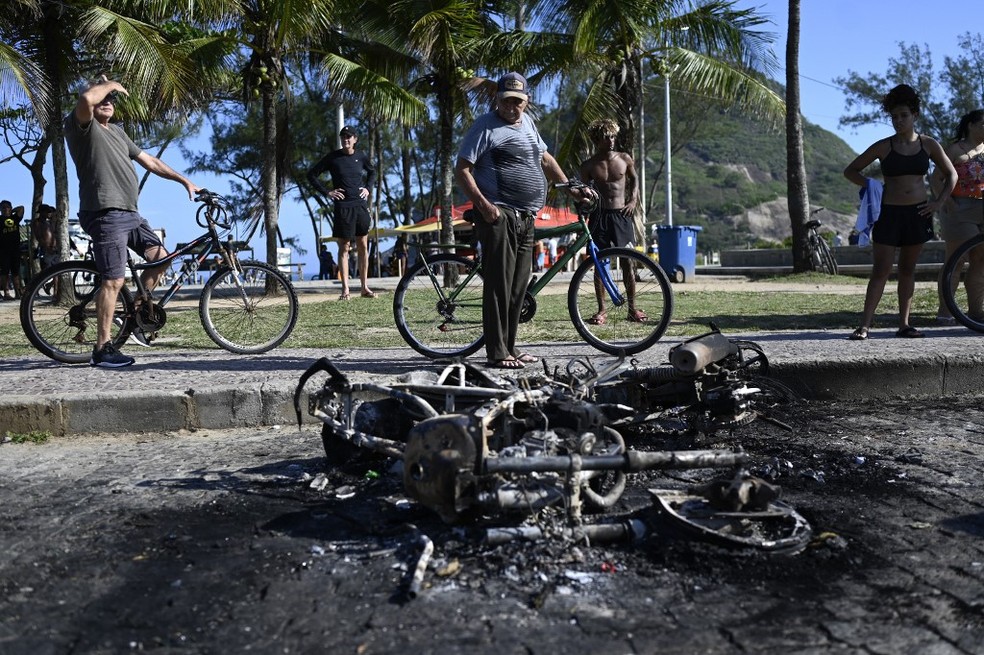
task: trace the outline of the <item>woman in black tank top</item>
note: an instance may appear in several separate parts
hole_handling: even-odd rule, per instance
[[[866,340],[898,251],[898,277],[899,327],[894,336],[908,338],[923,337],[922,333],[908,323],[914,289],[916,265],[924,243],[934,237],[932,221],[934,213],[944,204],[957,182],[956,172],[940,144],[932,138],[915,133],[914,123],[919,114],[920,98],[913,88],[907,85],[898,85],[886,95],[882,103],[883,110],[890,115],[895,134],[874,143],[848,165],[844,172],[846,178],[869,192],[879,183],[865,176],[862,172],[877,159],[880,163],[884,181],[880,211],[871,233],[873,264],[867,288],[861,325],[849,336],[853,340]],[[931,160],[947,180],[942,191],[936,199],[926,198],[926,178]]]

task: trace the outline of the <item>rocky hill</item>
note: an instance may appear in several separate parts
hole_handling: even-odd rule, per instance
[[[700,131],[673,159],[674,223],[678,225],[699,225],[703,228],[699,241],[701,250],[717,250],[747,246],[760,241],[780,242],[791,235],[787,201],[785,136],[783,130],[772,130],[758,122],[726,112],[720,112],[718,116],[704,122]],[[858,199],[857,188],[845,180],[842,174],[843,169],[856,155],[848,144],[834,134],[804,121],[805,152],[810,200],[812,209],[825,208],[815,215],[832,230],[845,236],[853,227]],[[658,222],[660,211],[658,200],[649,218]],[[666,194],[660,182],[654,194]]]

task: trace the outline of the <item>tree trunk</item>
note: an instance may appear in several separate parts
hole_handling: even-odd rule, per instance
[[[49,77],[51,91],[50,108],[45,129],[45,137],[51,143],[51,156],[55,187],[55,203],[56,213],[54,221],[55,238],[61,261],[66,261],[69,257],[68,217],[70,212],[69,201],[69,188],[67,168],[67,155],[63,123],[66,112],[64,100],[68,95],[67,86],[61,66],[62,34],[60,11],[45,11],[42,18],[45,69]]]
[[[262,101],[263,139],[261,147],[263,159],[261,177],[262,199],[266,237],[267,263],[276,267],[277,262],[279,205],[277,171],[277,126],[276,91],[267,83],[261,86]]]
[[[806,224],[809,214],[809,200],[804,156],[803,133],[800,105],[798,58],[800,31],[800,0],[789,0],[789,14],[786,55],[786,121],[787,161],[787,190],[792,234],[793,238],[792,251],[794,272],[802,272],[812,270]]]

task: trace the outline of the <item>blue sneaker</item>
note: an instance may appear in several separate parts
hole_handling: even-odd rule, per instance
[[[135,359],[119,352],[115,347],[111,341],[107,341],[101,348],[94,348],[90,361],[90,366],[110,368],[120,368],[129,366],[135,363]]]

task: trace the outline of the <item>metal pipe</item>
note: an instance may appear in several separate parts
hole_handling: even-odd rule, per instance
[[[666,451],[654,452],[632,451],[617,455],[581,456],[581,470],[607,470],[633,472],[655,469],[677,469],[727,467],[740,465],[746,462],[748,457],[746,453],[716,450],[693,450],[691,451]],[[573,456],[538,456],[529,457],[486,458],[483,463],[484,473],[515,473],[564,472],[569,471],[573,463]]]
[[[491,528],[486,531],[484,542],[490,545],[496,545],[519,540],[526,541],[535,541],[546,537],[559,537],[576,541],[586,540],[597,543],[623,540],[628,541],[640,540],[645,534],[645,526],[641,521],[633,519],[629,521],[613,524],[585,525],[573,527],[550,529],[549,535],[545,535],[542,528],[535,526],[524,526],[505,528]]]
[[[414,570],[407,592],[408,597],[412,599],[418,596],[428,564],[434,549],[433,541],[425,535],[420,535],[419,542],[422,547],[422,551],[419,557]]]

